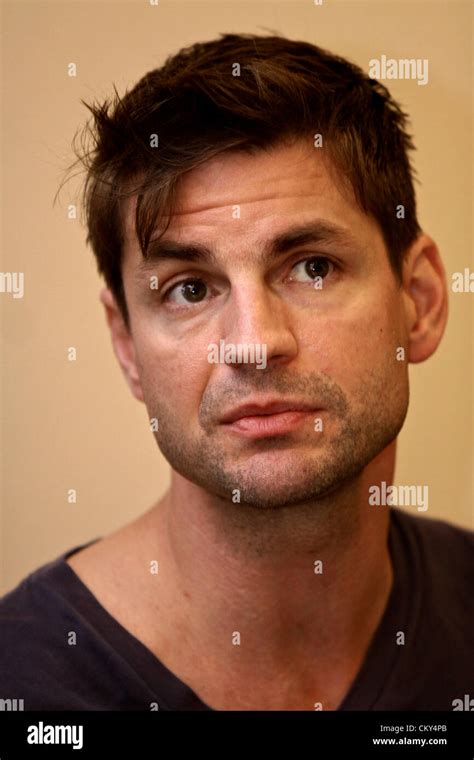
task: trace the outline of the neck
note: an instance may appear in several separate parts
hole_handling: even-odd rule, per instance
[[[188,636],[189,652],[193,651],[199,640],[200,656],[205,652],[209,667],[221,673],[225,667],[247,679],[256,673],[256,661],[263,681],[270,674],[306,673],[311,661],[322,679],[334,679],[337,668],[354,676],[386,605],[392,582],[392,570],[387,544],[389,517],[388,508],[368,506],[368,487],[383,480],[392,482],[396,444],[390,444],[357,478],[321,500],[275,510],[263,509],[222,500],[174,473],[170,490],[163,500],[148,513],[153,524],[148,534],[158,538],[162,588],[166,588],[167,606],[180,631],[180,646]]]

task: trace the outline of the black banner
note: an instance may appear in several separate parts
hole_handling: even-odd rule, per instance
[[[474,720],[471,712],[278,712],[274,711],[256,712],[92,712],[13,712],[0,713],[0,760],[20,760],[24,757],[79,758],[108,758],[128,756],[139,759],[186,751],[203,752],[225,757],[238,751],[247,754],[255,751],[257,745],[265,749],[265,758],[270,757],[269,752],[288,752],[290,757],[329,758],[344,752],[363,758],[369,757],[446,758],[450,760],[472,760],[474,756]]]

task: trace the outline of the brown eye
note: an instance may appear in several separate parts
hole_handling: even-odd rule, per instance
[[[334,266],[333,262],[324,257],[312,257],[296,263],[292,270],[296,275],[292,275],[289,279],[304,282],[314,281],[318,277],[325,278]]]
[[[310,277],[315,278],[318,276],[324,278],[328,274],[329,270],[329,266],[330,262],[326,259],[322,258],[314,258],[306,261],[305,264],[305,271]]]
[[[195,279],[178,283],[173,287],[168,292],[166,297],[170,300],[181,305],[184,303],[196,303],[202,301],[205,297],[207,293],[207,288],[202,280]]]

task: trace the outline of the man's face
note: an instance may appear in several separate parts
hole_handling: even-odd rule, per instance
[[[188,174],[183,181],[169,227],[161,241],[209,248],[214,259],[166,258],[150,261],[142,272],[143,259],[132,229],[134,204],[129,205],[127,223],[129,229],[123,264],[124,286],[131,319],[131,333],[143,398],[150,418],[158,418],[157,442],[164,456],[179,474],[230,501],[235,488],[240,490],[240,501],[267,508],[293,504],[327,494],[348,478],[355,476],[397,436],[405,418],[408,402],[407,362],[397,360],[397,347],[407,347],[407,332],[402,293],[392,272],[380,229],[357,206],[354,198],[317,150],[298,142],[254,155],[223,154]],[[225,423],[224,418],[244,404],[266,405],[277,401],[306,403],[308,411],[289,417],[273,417],[264,431],[257,421]],[[222,345],[260,346],[260,359],[266,349],[266,368],[250,363],[209,361],[210,344]],[[311,225],[325,227],[325,234],[270,253],[274,239],[291,230]]]

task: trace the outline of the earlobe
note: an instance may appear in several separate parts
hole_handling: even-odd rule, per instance
[[[144,401],[144,399],[136,358],[136,352],[132,334],[125,322],[113,294],[110,289],[106,287],[101,290],[100,295],[100,300],[104,306],[105,310],[107,323],[109,327],[114,352],[127,382],[134,396],[137,400]]]
[[[413,363],[424,361],[434,353],[444,333],[447,319],[448,307],[448,298],[445,272],[437,246],[429,236],[422,233],[413,244],[406,258],[406,263],[404,267],[403,286],[406,303],[406,318],[408,337],[408,360]]]

